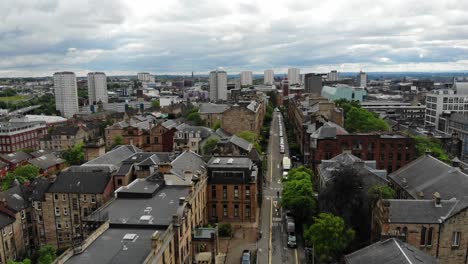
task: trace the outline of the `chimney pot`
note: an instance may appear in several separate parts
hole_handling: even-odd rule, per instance
[[[434,197],[435,207],[439,207],[443,206],[441,204],[441,198],[440,193],[436,192],[435,192],[433,196]]]
[[[185,203],[186,199],[185,197],[180,197],[179,200],[179,205],[183,205]]]

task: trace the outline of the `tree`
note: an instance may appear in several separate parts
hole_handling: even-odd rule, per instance
[[[255,149],[260,153],[261,153],[261,149],[260,145],[258,141],[259,139],[257,134],[251,131],[242,131],[237,134],[238,137],[242,138],[251,143],[254,144]]]
[[[116,135],[113,139],[113,146],[117,146],[122,145],[124,144],[124,140],[122,136],[120,135]]]
[[[203,120],[198,112],[192,112],[187,115],[186,119],[190,121],[193,121],[195,125],[200,126],[204,125],[204,120]]]
[[[38,177],[40,170],[38,167],[30,164],[26,165],[24,165],[16,168],[13,172],[8,172],[6,176],[2,179],[2,190],[7,190],[13,186],[13,182],[16,180],[21,184],[22,184],[27,181],[31,181]]]
[[[372,205],[373,205],[380,199],[393,199],[397,196],[395,190],[390,187],[386,185],[373,185],[375,186],[371,186],[368,190],[368,195]]]
[[[224,223],[219,225],[218,232],[220,237],[231,237],[232,235],[232,225],[229,223]]]
[[[153,110],[159,110],[160,108],[160,100],[155,100],[151,102],[151,106]]]
[[[221,128],[221,121],[219,120],[217,120],[214,124],[212,129],[216,131],[217,129]]]
[[[345,124],[345,129],[349,132],[353,133],[354,132],[361,132],[363,133],[377,131],[388,131],[389,127],[387,123],[372,113],[362,108],[353,107],[346,113]]]
[[[209,138],[205,143],[203,147],[203,154],[206,155],[210,155],[212,151],[213,151],[217,144],[219,140],[216,138]]]
[[[38,252],[39,256],[38,261],[39,264],[51,264],[56,258],[56,250],[53,246],[49,245],[45,245],[41,247]]]
[[[311,180],[310,182],[310,177],[294,180],[290,180],[286,181],[284,185],[281,199],[281,203],[284,208],[291,210],[291,211],[298,221],[306,221],[313,213],[316,207],[316,203],[314,199],[314,195]]]
[[[27,258],[25,259],[24,259],[21,261],[8,260],[7,263],[8,264],[32,264],[32,263],[31,259]]]
[[[77,144],[71,148],[63,152],[62,157],[66,160],[69,165],[81,165],[84,161],[84,156],[83,143],[79,143],[81,144]]]
[[[304,235],[306,242],[313,245],[318,258],[320,262],[328,263],[332,263],[339,260],[340,257],[354,238],[355,234],[354,230],[346,228],[345,221],[340,217],[325,213],[321,213],[319,216],[314,218],[315,223],[305,230]]]
[[[426,151],[430,151],[433,156],[440,160],[444,162],[449,162],[450,158],[446,151],[443,149],[440,140],[439,140],[435,138],[422,136],[417,136],[416,135],[415,140],[416,145],[415,145],[418,156],[425,155]]]
[[[346,114],[352,107],[361,108],[361,105],[359,101],[357,100],[352,100],[350,101],[346,99],[337,99],[339,100],[335,100],[334,102],[336,106],[342,108],[346,117]]]

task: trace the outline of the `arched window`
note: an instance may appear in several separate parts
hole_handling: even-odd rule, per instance
[[[421,227],[420,240],[420,244],[421,246],[425,246],[426,244],[426,227],[422,226],[424,227]]]

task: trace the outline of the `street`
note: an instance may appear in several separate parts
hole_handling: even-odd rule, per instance
[[[268,166],[265,177],[265,183],[263,191],[264,198],[261,209],[261,214],[260,229],[262,233],[262,237],[258,242],[258,263],[262,264],[281,263],[305,263],[304,245],[303,243],[302,234],[296,234],[298,245],[297,249],[292,249],[287,247],[287,234],[282,210],[280,207],[280,197],[282,190],[282,186],[281,182],[282,176],[282,162],[283,156],[289,156],[289,151],[284,123],[282,124],[283,129],[285,149],[285,154],[280,154],[279,147],[279,115],[276,111],[273,116],[273,120],[271,125],[267,156],[268,160]],[[283,117],[280,121],[283,122]]]

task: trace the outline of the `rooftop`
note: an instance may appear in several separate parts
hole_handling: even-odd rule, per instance
[[[429,264],[435,264],[440,262],[437,259],[427,254],[412,246],[394,238],[391,238],[384,241],[380,241],[354,252],[345,256],[345,263],[350,264],[374,263],[387,264],[418,264],[422,263]]]
[[[250,158],[244,157],[232,157],[228,156],[230,157],[213,157],[209,160],[208,165],[210,167],[217,168],[215,167],[220,167],[224,168],[228,167],[237,168],[249,168],[252,166],[252,162]]]
[[[466,203],[458,200],[441,200],[440,206],[436,206],[434,200],[419,200],[405,199],[401,200],[397,199],[386,199],[381,203],[387,203],[389,211],[389,223],[439,223],[443,222],[449,217],[466,208]]]
[[[203,103],[199,105],[199,113],[207,113],[205,114],[212,113],[222,113],[228,109],[229,107],[228,105],[224,104],[205,103]]]
[[[4,154],[0,155],[0,158],[14,164],[21,163],[19,162],[25,161],[31,158],[31,156],[30,155],[26,153],[21,151],[17,151],[17,152],[6,154]]]
[[[83,193],[98,194],[103,193],[105,189],[111,178],[110,173],[101,171],[89,172],[79,172],[67,170],[60,173],[57,177],[55,181],[51,186],[48,191],[50,193]]]
[[[152,236],[157,230],[156,228],[150,229],[115,228],[108,229],[101,235],[83,252],[70,258],[66,263],[69,264],[87,264],[91,263],[114,264],[143,263],[151,251],[151,240]],[[128,236],[124,239],[125,235],[132,235],[137,235],[132,239],[128,239],[132,236]],[[164,232],[162,229],[160,232]]]
[[[28,162],[44,170],[56,165],[58,165],[63,163],[66,161],[63,159],[59,158],[52,154],[45,154],[45,155],[29,160]]]

